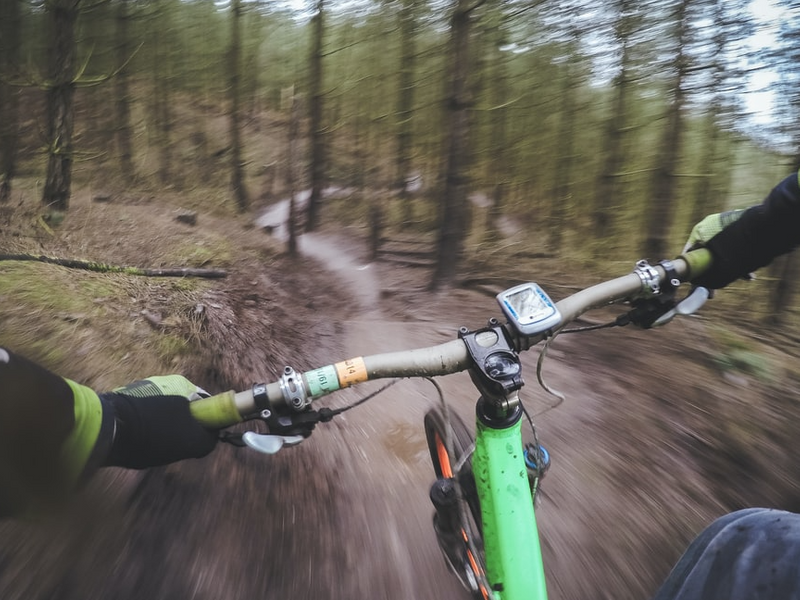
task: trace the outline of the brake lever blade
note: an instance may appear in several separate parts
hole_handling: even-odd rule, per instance
[[[698,286],[692,290],[692,292],[677,305],[675,309],[678,314],[686,316],[693,314],[701,308],[710,297],[710,292],[706,287]]]
[[[688,316],[694,314],[703,306],[710,296],[709,290],[704,287],[695,287],[687,297],[682,300],[672,309],[664,314],[653,323],[653,328],[667,324],[677,315]]]
[[[260,434],[250,431],[246,431],[242,436],[242,441],[250,448],[264,454],[275,454],[285,446],[292,446],[300,443],[305,439],[301,436],[284,436],[264,434]]]

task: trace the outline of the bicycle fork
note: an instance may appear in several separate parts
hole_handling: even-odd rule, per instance
[[[489,418],[490,405],[479,401],[477,413],[476,445],[472,465],[481,510],[483,541],[485,550],[487,576],[497,597],[505,599],[545,599],[547,595],[532,493],[523,451],[521,435],[521,422],[522,410],[518,407],[504,419]]]

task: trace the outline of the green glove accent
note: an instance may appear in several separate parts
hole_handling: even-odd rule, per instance
[[[155,396],[182,396],[191,401],[211,396],[206,391],[200,388],[181,375],[168,375],[164,376],[151,376],[146,379],[136,381],[111,391],[129,396],[140,398]]]
[[[99,435],[102,418],[102,405],[96,392],[89,388],[76,383],[68,379],[64,379],[72,390],[74,401],[75,425],[62,447],[62,457],[65,467],[68,471],[67,476],[72,484],[77,484]]]
[[[704,246],[712,238],[732,223],[738,220],[747,209],[736,209],[734,210],[713,214],[706,217],[694,226],[686,243],[682,251],[684,253],[690,250]]]

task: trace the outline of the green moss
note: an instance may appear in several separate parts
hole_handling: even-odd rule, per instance
[[[22,353],[28,357],[52,368],[56,368],[61,365],[66,365],[68,360],[68,349],[58,344],[53,343],[54,335],[58,332],[51,330],[52,335],[43,335],[41,330],[37,331],[27,328],[6,327],[4,322],[0,318],[0,325],[3,331],[0,341],[3,346]]]
[[[157,341],[157,350],[159,354],[165,361],[169,361],[173,358],[187,354],[190,350],[188,342],[177,335],[164,333],[158,336]]]
[[[56,228],[60,226],[63,222],[66,216],[65,212],[52,210],[43,217],[45,222],[51,227]]]
[[[197,268],[213,266],[225,266],[231,263],[233,254],[229,243],[224,237],[184,243],[168,254],[164,259],[165,265],[172,267],[192,267]]]
[[[6,302],[26,306],[31,310],[38,310],[42,309],[59,311],[72,310],[81,300],[72,293],[70,282],[59,273],[60,268],[51,266],[27,263],[13,263],[0,264],[0,295],[6,298]]]
[[[716,329],[713,335],[718,343],[719,351],[711,357],[715,365],[722,371],[736,371],[754,376],[763,381],[771,381],[775,377],[773,367],[769,359],[764,353],[760,352],[757,344],[751,340],[724,329]]]
[[[194,278],[176,278],[170,281],[172,290],[186,292],[194,292],[198,290],[210,287],[209,282]]]
[[[2,262],[0,266],[0,320],[1,342],[53,368],[69,366],[70,358],[74,358],[76,333],[83,329],[84,323],[101,319],[106,311],[104,304],[95,300],[114,295],[114,284],[101,276],[76,276],[74,271],[51,265],[33,263]]]
[[[766,357],[756,352],[741,350],[731,350],[733,351],[715,356],[715,361],[719,368],[724,371],[730,371],[734,370],[746,373],[755,376],[763,381],[769,381],[773,379],[772,369],[768,360]]]
[[[152,279],[116,274],[98,274],[39,263],[0,261],[0,343],[28,356],[57,371],[81,376],[93,381],[123,381],[128,371],[154,372],[173,363],[174,359],[191,352],[191,343],[179,320],[174,327],[165,332],[141,324],[137,314],[151,301],[168,306],[175,310],[195,303],[194,294],[203,283],[179,279]]]

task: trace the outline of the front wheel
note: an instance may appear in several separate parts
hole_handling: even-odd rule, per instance
[[[466,458],[459,470],[459,462],[472,451],[473,439],[464,421],[457,415],[449,411],[449,421],[445,418],[444,411],[438,408],[430,410],[425,416],[424,423],[427,443],[437,480],[431,488],[431,498],[436,508],[433,519],[434,528],[439,544],[449,568],[476,600],[487,600],[493,597],[488,588],[485,576],[485,565],[480,524],[480,510],[470,458]],[[448,448],[448,431],[451,438],[452,452]]]

